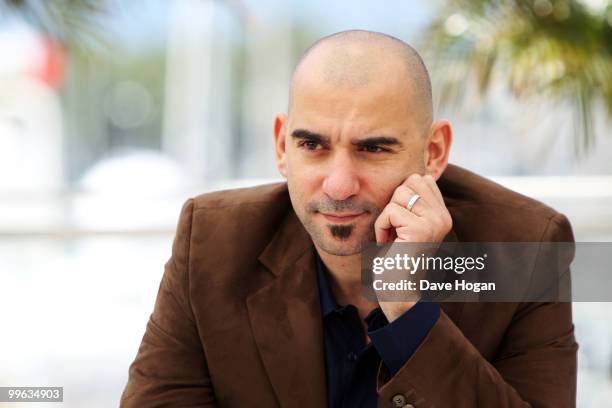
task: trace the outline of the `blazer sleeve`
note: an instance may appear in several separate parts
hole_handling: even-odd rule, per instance
[[[446,314],[442,312],[437,322],[409,360],[408,360],[392,378],[383,364],[379,368],[378,380],[379,407],[391,407],[394,396],[403,395],[406,401],[418,408],[452,407],[576,407],[576,354],[578,346],[575,340],[572,319],[571,302],[555,303],[519,303],[495,358],[490,361],[484,358]],[[568,221],[562,214],[556,214],[550,220],[541,241],[556,241],[573,242],[573,235]]]
[[[194,203],[192,198],[183,205],[172,249],[172,256],[166,264],[153,312],[150,317],[140,346],[134,361],[129,368],[129,379],[121,397],[120,406],[125,408],[136,407],[178,406],[185,407],[216,407],[215,398],[208,370],[205,353],[201,344],[189,298],[189,262],[191,227]]]

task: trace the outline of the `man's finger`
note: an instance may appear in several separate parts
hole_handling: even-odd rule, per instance
[[[394,231],[396,228],[408,226],[412,223],[417,222],[419,217],[407,210],[408,209],[394,202],[390,202],[383,210],[376,220],[374,226],[377,243],[386,243],[390,234],[390,231]]]
[[[444,205],[444,201],[443,196],[437,184],[435,179],[432,175],[428,174],[422,177],[427,185],[428,185],[430,189],[438,199],[439,202],[443,205]]]
[[[417,193],[411,188],[404,184],[403,184],[396,188],[390,201],[395,203],[402,207],[407,208],[410,200]],[[430,206],[427,202],[425,197],[420,197],[414,204],[412,208],[411,212],[421,217],[425,215]]]
[[[420,195],[430,206],[435,207],[439,207],[439,200],[433,192],[420,174],[415,173],[408,177],[403,184],[407,186],[412,189],[415,193]]]

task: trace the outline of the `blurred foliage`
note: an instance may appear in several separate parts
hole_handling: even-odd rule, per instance
[[[107,0],[0,0],[0,12],[17,14],[51,38],[61,43],[64,47],[69,48],[72,52],[87,53],[96,45],[104,45],[98,18],[108,12]]]
[[[440,102],[444,105],[456,105],[467,102],[468,88],[473,85],[482,97],[491,89],[492,77],[507,78],[509,89],[516,98],[538,97],[557,102],[569,102],[575,115],[576,130],[575,145],[577,154],[587,151],[594,146],[595,137],[593,129],[594,107],[602,101],[607,111],[608,118],[612,118],[612,3],[604,1],[594,2],[570,0],[448,0],[425,33],[425,48],[431,51],[435,66],[436,84],[440,86]],[[586,7],[599,2],[600,8]]]

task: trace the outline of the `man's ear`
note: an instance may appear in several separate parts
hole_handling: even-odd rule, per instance
[[[426,174],[429,174],[433,176],[436,181],[441,176],[448,164],[448,159],[452,142],[452,130],[450,124],[447,120],[442,120],[433,123],[430,128],[427,144],[425,151],[425,164]]]
[[[275,156],[277,164],[278,169],[281,175],[286,178],[287,177],[286,164],[286,138],[287,116],[283,113],[278,113],[275,118],[274,127],[275,149]]]

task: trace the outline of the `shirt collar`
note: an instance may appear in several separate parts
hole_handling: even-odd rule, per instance
[[[315,253],[315,258],[317,273],[317,277],[319,292],[321,311],[324,318],[330,313],[335,310],[339,307],[333,295],[329,282],[327,275],[327,271],[325,266],[317,253]]]

